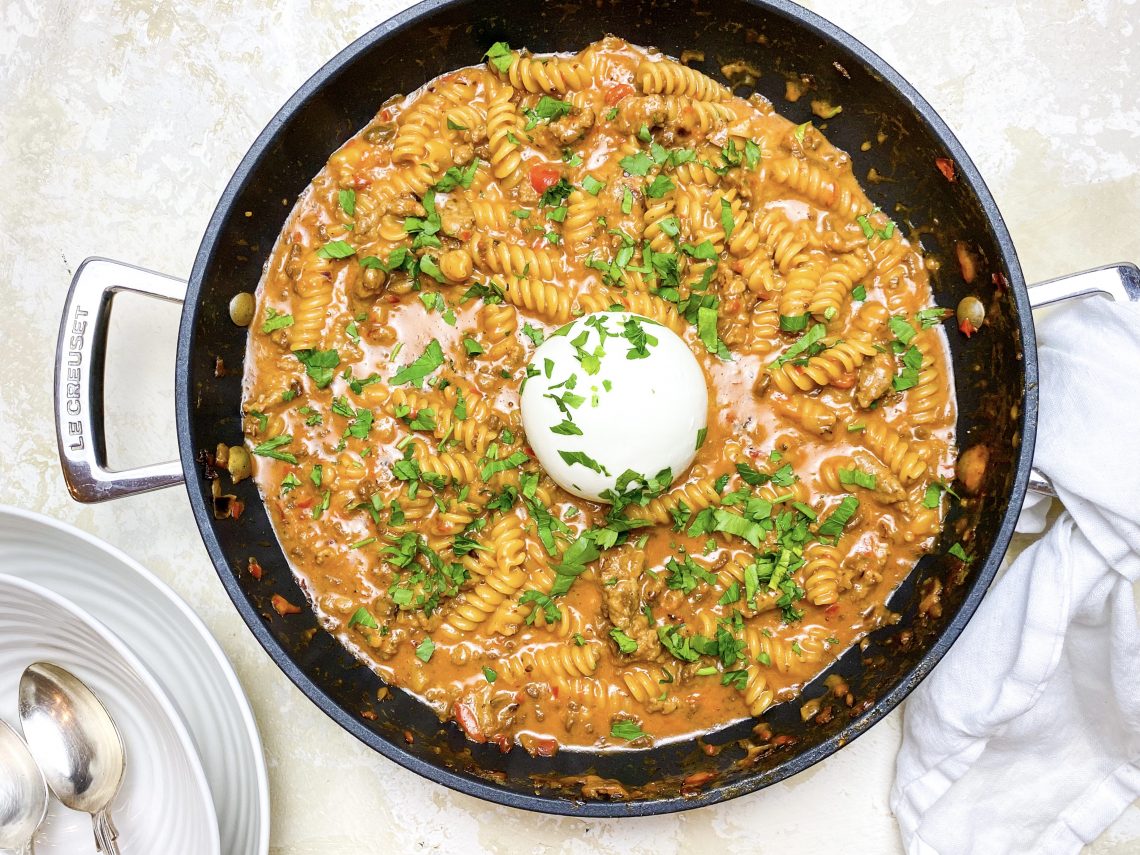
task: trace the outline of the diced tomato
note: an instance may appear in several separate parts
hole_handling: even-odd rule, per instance
[[[949,158],[936,158],[935,161],[936,166],[948,182],[954,183],[956,179],[956,170],[954,161]]]
[[[553,757],[557,752],[558,748],[558,744],[556,740],[552,738],[535,738],[529,744],[529,750],[532,755],[543,757]]]
[[[550,689],[551,695],[552,700],[558,700],[559,689],[557,685],[551,685]]]
[[[825,620],[829,621],[835,618],[838,614],[840,609],[840,605],[836,603],[828,606],[824,611]]]
[[[604,99],[606,104],[612,106],[616,104],[626,97],[633,95],[636,91],[634,87],[627,83],[620,83],[607,88]]]
[[[969,319],[965,317],[959,325],[959,329],[963,335],[968,338],[972,336],[977,330]]]
[[[856,375],[852,372],[848,372],[831,381],[830,385],[840,389],[850,389],[855,385],[856,379]]]
[[[705,771],[690,774],[682,781],[682,786],[686,788],[698,788],[708,783],[714,776],[714,772]]]
[[[236,499],[231,499],[230,506],[230,517],[235,520],[239,519],[244,512],[245,506],[243,502],[235,498]]]
[[[274,594],[271,599],[271,603],[273,608],[278,614],[282,616],[300,613],[301,611],[300,607],[290,602],[279,594]]]
[[[470,740],[480,743],[486,742],[486,737],[481,731],[474,711],[469,702],[460,700],[455,702],[452,712],[454,719]]]
[[[307,510],[311,507],[314,499],[310,497],[297,502],[296,507],[303,510]]]
[[[542,193],[557,182],[561,176],[559,170],[556,166],[549,164],[539,164],[532,167],[529,174],[532,187],[538,193]]]
[[[510,752],[515,744],[507,734],[498,734],[492,738],[493,740],[498,747],[501,753],[505,754]]]
[[[251,576],[256,580],[261,580],[263,573],[263,569],[255,557],[250,557],[248,563],[248,569]]]

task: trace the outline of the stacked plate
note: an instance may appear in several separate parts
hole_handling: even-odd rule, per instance
[[[113,808],[123,852],[162,852],[168,855],[264,855],[268,850],[269,818],[266,770],[252,713],[230,664],[201,621],[168,587],[119,551],[72,527],[26,511],[0,506],[0,717],[19,730],[16,712],[17,684],[26,665],[44,660],[63,666],[87,684],[104,703],[119,728],[127,754],[127,773]],[[95,852],[89,816],[70,811],[53,801],[36,841],[39,854]]]

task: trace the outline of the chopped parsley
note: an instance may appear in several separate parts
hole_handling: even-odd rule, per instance
[[[280,314],[272,307],[267,307],[265,319],[262,326],[262,332],[267,334],[277,330],[291,326],[295,323],[292,315],[288,314]]]
[[[637,642],[620,629],[616,628],[610,630],[610,636],[618,646],[621,653],[626,654],[631,654],[637,651],[638,647]]]
[[[426,664],[431,659],[436,647],[430,636],[426,636],[423,640],[415,649],[415,656]]]
[[[253,447],[253,453],[257,455],[276,459],[293,464],[297,464],[297,458],[291,453],[278,450],[283,446],[290,444],[292,440],[292,436],[287,434],[282,434],[267,440]]]
[[[611,737],[618,738],[628,741],[632,741],[647,735],[636,722],[628,721],[614,722],[611,726]]]
[[[415,360],[402,368],[392,377],[392,382],[397,385],[408,383],[420,386],[425,378],[443,364],[444,359],[441,346],[437,340],[433,340],[427,347],[422,355]]]
[[[295,357],[305,366],[307,375],[313,380],[317,388],[325,388],[331,383],[335,375],[335,369],[340,364],[339,353],[336,349],[325,350],[304,349],[293,351]]]
[[[872,490],[876,489],[877,483],[876,475],[857,468],[845,469],[847,468],[839,468],[838,475],[840,483],[847,486],[857,486]]]
[[[605,187],[605,182],[600,181],[591,175],[587,175],[582,182],[582,187],[584,191],[593,196],[597,196],[600,191]]]
[[[483,56],[501,73],[506,74],[514,60],[514,56],[507,42],[495,42],[487,51]]]
[[[349,244],[342,240],[336,240],[325,243],[317,252],[318,257],[325,259],[342,259],[350,257],[355,254],[356,250]]]

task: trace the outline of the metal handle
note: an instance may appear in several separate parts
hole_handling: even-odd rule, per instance
[[[1097,295],[1106,296],[1115,301],[1140,302],[1140,268],[1130,263],[1120,263],[1052,279],[1029,287],[1028,292],[1031,308],[1038,309],[1055,303]],[[1029,490],[1043,495],[1057,496],[1053,486],[1043,474],[1035,469],[1030,472]]]
[[[110,808],[105,808],[92,815],[93,828],[97,851],[106,855],[120,855],[120,850],[117,844],[118,832],[112,820]]]
[[[184,479],[179,462],[173,461],[113,472],[107,467],[103,407],[103,381],[108,329],[114,295],[125,291],[180,304],[185,297],[186,281],[109,259],[94,257],[84,260],[72,279],[61,323],[56,355],[55,382],[55,407],[57,438],[64,479],[74,500],[93,503],[178,484]]]

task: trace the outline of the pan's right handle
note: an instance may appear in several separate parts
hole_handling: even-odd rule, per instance
[[[1031,307],[1036,310],[1055,303],[1097,295],[1106,296],[1115,301],[1128,302],[1140,302],[1140,268],[1130,263],[1120,263],[1077,273],[1046,281],[1029,287],[1028,291]],[[1030,474],[1029,489],[1034,492],[1050,496],[1056,495],[1052,485],[1043,474],[1034,469]]]
[[[107,467],[103,407],[103,379],[109,323],[114,295],[125,291],[181,304],[187,287],[186,281],[108,259],[94,257],[85,259],[72,279],[60,328],[55,366],[55,411],[58,446],[65,481],[74,500],[86,503],[99,502],[178,484],[184,480],[180,463],[173,461],[113,472]]]

